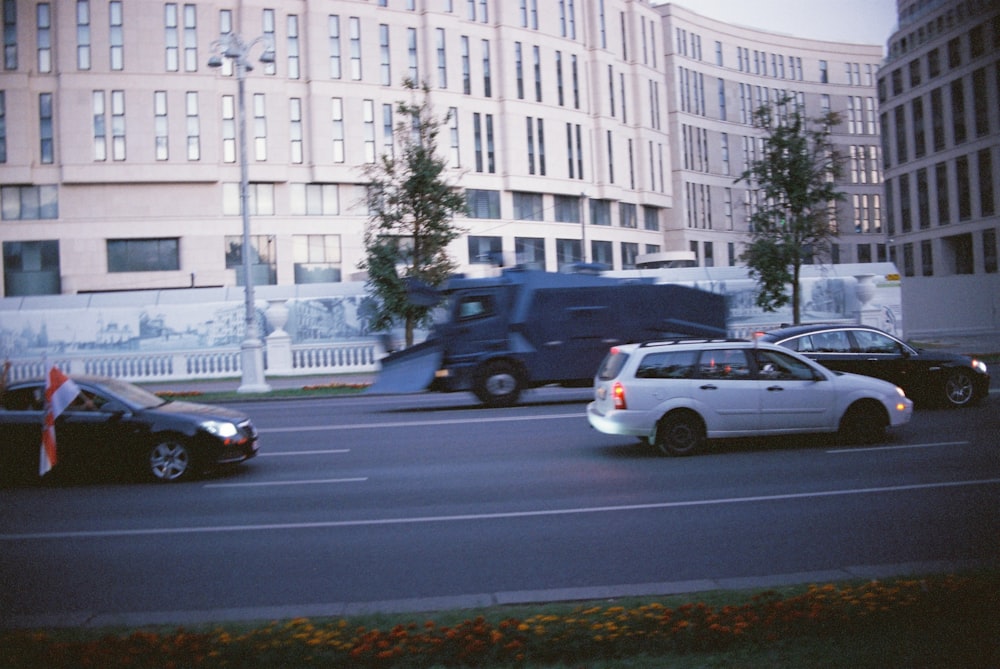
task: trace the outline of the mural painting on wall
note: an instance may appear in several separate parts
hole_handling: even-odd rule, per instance
[[[192,303],[186,304],[165,304],[115,307],[0,311],[0,357],[22,357],[72,351],[165,351],[237,346],[245,339],[245,308],[243,303],[222,302]],[[365,295],[360,294],[323,298],[293,299],[285,301],[289,316],[284,328],[293,343],[351,339],[368,335],[364,319],[360,314],[364,309]],[[259,300],[255,306],[259,332],[265,337],[275,329],[269,320],[267,304]]]

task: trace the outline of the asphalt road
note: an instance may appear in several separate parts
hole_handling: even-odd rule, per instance
[[[367,611],[417,611],[507,603],[678,592],[945,569],[989,562],[1000,556],[1000,421],[995,394],[979,408],[920,412],[884,446],[846,449],[824,438],[722,442],[704,456],[666,459],[635,442],[591,431],[583,414],[589,391],[546,389],[530,393],[522,407],[483,410],[467,394],[243,402],[262,432],[262,455],[228,474],[177,485],[106,483],[0,490],[0,626],[190,624],[204,621],[350,614]]]

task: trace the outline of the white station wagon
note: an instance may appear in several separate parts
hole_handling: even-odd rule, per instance
[[[595,400],[587,405],[588,422],[596,429],[607,434],[635,436],[657,446],[666,455],[690,455],[703,447],[708,439],[802,433],[838,433],[843,443],[873,443],[884,439],[888,428],[906,424],[912,416],[913,404],[898,386],[870,377],[831,371],[799,354],[773,344],[740,340],[674,340],[615,346],[604,359],[595,378]]]

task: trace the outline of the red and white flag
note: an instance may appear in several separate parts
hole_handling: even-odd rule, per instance
[[[80,392],[80,388],[54,365],[50,370],[46,379],[45,396],[46,411],[44,421],[40,454],[39,476],[43,476],[57,464],[57,455],[55,429],[55,420],[69,405]]]

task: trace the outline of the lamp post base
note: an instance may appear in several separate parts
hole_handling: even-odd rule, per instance
[[[241,348],[242,378],[241,383],[237,390],[238,393],[266,393],[271,391],[271,387],[266,382],[264,372],[263,345],[260,339],[248,339],[243,341]]]

